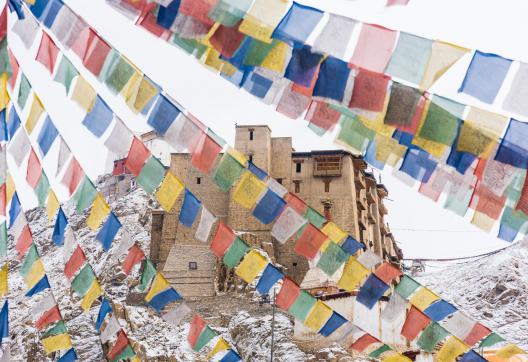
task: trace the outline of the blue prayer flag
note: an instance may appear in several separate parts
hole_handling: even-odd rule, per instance
[[[346,252],[351,255],[353,255],[359,250],[364,248],[365,246],[364,244],[356,240],[352,237],[349,234],[341,246],[342,249]]]
[[[293,43],[293,42],[304,43],[322,18],[324,14],[324,12],[318,9],[293,2],[293,3],[289,10],[275,29],[272,35],[273,38],[282,40],[286,42]]]
[[[185,189],[185,196],[183,204],[180,211],[179,218],[180,223],[190,228],[193,224],[199,211],[201,206],[201,202],[187,189]]]
[[[446,163],[451,166],[455,168],[459,173],[464,174],[477,158],[476,156],[470,153],[458,151],[456,146],[458,143],[458,139],[460,135],[460,131],[462,127],[464,122],[463,121],[459,123],[459,128],[458,133],[456,137],[447,160]]]
[[[409,148],[417,148],[416,146],[412,144],[412,141],[414,137],[414,135],[400,130],[395,130],[392,136],[393,139],[397,140],[400,145],[403,145]]]
[[[261,180],[265,180],[266,176],[267,178],[267,173],[265,172],[254,164],[253,162],[249,161],[248,162],[248,170],[254,174],[255,176]]]
[[[509,242],[513,242],[518,234],[518,230],[517,230],[506,225],[501,223],[500,226],[498,237],[503,240]]]
[[[159,313],[160,313],[163,308],[170,303],[182,299],[178,292],[173,288],[171,287],[154,296],[147,304],[154,309]]]
[[[389,288],[389,286],[373,274],[371,274],[360,289],[357,296],[356,301],[364,305],[370,309],[372,309],[381,298],[384,294]]]
[[[85,117],[82,123],[92,134],[99,138],[106,130],[109,126],[113,118],[113,112],[99,95],[96,98],[95,103],[91,111]]]
[[[494,102],[496,96],[499,91],[511,65],[512,60],[493,54],[481,52],[477,50],[475,52],[459,91],[472,96],[486,103],[491,104]]]
[[[272,191],[269,188],[265,194],[257,204],[255,208],[252,213],[256,218],[264,224],[269,224],[275,220],[280,214],[284,208],[286,204],[285,200]]]
[[[157,24],[163,27],[163,28],[170,29],[177,15],[180,6],[181,0],[173,0],[167,7],[159,6],[157,20]]]
[[[17,193],[15,192],[12,198],[9,211],[9,227],[11,227],[21,211],[22,210],[20,201],[19,200]]]
[[[523,122],[513,119],[511,119],[505,134],[501,142],[495,157],[495,160],[519,168],[528,169],[528,123]]]
[[[58,132],[50,117],[48,115],[45,120],[38,137],[38,143],[43,155],[46,156],[54,141],[58,137]]]
[[[51,1],[44,14],[44,18],[43,23],[45,27],[50,28],[53,24],[59,12],[64,4],[61,0],[51,0]]]
[[[115,237],[122,225],[114,213],[115,212],[111,212],[109,216],[103,225],[103,226],[99,231],[96,237],[102,244],[105,251],[109,250]]]
[[[14,106],[12,106],[9,112],[9,116],[7,124],[7,132],[8,130],[9,139],[12,139],[19,127],[21,123],[18,115]]]
[[[221,59],[228,62],[243,73],[245,73],[252,70],[255,67],[244,65],[244,60],[249,49],[251,44],[251,37],[246,37],[241,44],[234,54],[231,58],[221,55],[220,58]],[[245,79],[244,77],[240,84],[242,84]]]
[[[333,312],[331,316],[319,332],[322,336],[327,337],[329,336],[336,330],[348,321],[342,316],[334,311]]]
[[[312,54],[310,46],[305,45],[300,48],[294,48],[292,54],[290,61],[286,69],[284,77],[291,80],[295,83],[307,88],[311,87],[313,78],[323,56],[321,54],[313,53]]]
[[[62,209],[62,207],[59,207],[59,211],[58,211],[56,220],[52,235],[52,239],[57,246],[62,246],[63,244],[64,239],[65,235],[65,231],[68,224],[68,221]]]
[[[113,311],[111,306],[109,302],[106,298],[103,298],[103,300],[101,304],[95,326],[97,331],[100,331],[101,326],[107,314]]]
[[[30,297],[39,293],[44,290],[49,289],[51,288],[48,279],[46,275],[45,275],[34,287],[27,292],[26,292],[25,296]]]
[[[147,122],[158,134],[163,135],[167,132],[167,130],[172,124],[176,119],[181,112],[172,102],[163,95],[160,95],[157,100],[151,112]]]
[[[422,150],[418,149],[408,149],[405,156],[402,164],[400,170],[415,179],[423,183],[427,183],[432,175],[437,166],[437,162],[430,158],[428,153]]]
[[[256,290],[261,294],[267,294],[272,287],[276,282],[280,280],[284,277],[283,273],[270,263],[269,262],[265,269],[256,286]]]
[[[438,322],[442,320],[457,311],[456,307],[446,301],[441,299],[435,302],[428,307],[424,310],[424,314],[433,320],[433,321]]]
[[[328,57],[321,65],[318,77],[313,92],[313,96],[317,96],[332,99],[341,102],[343,99],[349,76],[350,70],[348,63],[333,57]]]
[[[7,338],[9,338],[9,313],[8,300],[6,299],[2,308],[0,312],[0,339],[3,340]]]
[[[383,162],[377,160],[376,155],[376,143],[375,141],[371,141],[368,145],[364,156],[365,161],[372,166],[380,170],[383,170],[385,165]]]
[[[77,356],[75,350],[72,348],[66,352],[57,362],[70,362],[77,361]]]
[[[4,108],[0,113],[0,141],[7,141],[8,139],[8,133],[6,119],[6,108]]]
[[[35,0],[34,4],[29,7],[31,12],[32,12],[37,19],[41,20],[41,16],[42,16],[48,4],[49,0]]]
[[[11,12],[15,11],[19,20],[21,20],[25,18],[24,12],[22,10],[22,5],[21,0],[8,0],[8,4],[10,11]]]
[[[459,360],[459,362],[486,362],[487,360],[473,350],[470,350],[464,354]]]
[[[231,348],[227,353],[220,361],[221,362],[236,362],[241,361],[241,357],[234,351]]]
[[[251,73],[251,77],[246,78],[243,85],[243,88],[253,95],[261,99],[265,97],[272,85],[273,81],[259,74],[255,73]]]

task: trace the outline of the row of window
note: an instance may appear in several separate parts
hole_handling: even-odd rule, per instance
[[[324,181],[323,179],[324,185],[324,192],[328,193],[329,191],[330,193],[330,185],[331,179],[325,179]],[[300,193],[300,187],[301,181],[299,180],[293,180],[294,186],[294,192],[296,193]],[[203,177],[196,177],[196,184],[201,184],[202,178]],[[280,184],[284,183],[282,178],[277,178],[276,181]]]

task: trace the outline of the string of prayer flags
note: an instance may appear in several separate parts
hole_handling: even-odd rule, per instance
[[[46,32],[42,32],[42,36],[40,45],[36,56],[36,60],[45,66],[47,70],[52,74],[54,69],[58,54],[60,50],[59,49],[51,38]]]

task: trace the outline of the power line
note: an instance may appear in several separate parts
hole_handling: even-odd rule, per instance
[[[403,228],[397,228],[391,227],[391,230],[403,231],[422,232],[439,232],[460,233],[479,233],[482,231],[476,230],[458,230],[438,229],[423,229]]]

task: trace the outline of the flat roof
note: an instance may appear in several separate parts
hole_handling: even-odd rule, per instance
[[[240,125],[236,124],[235,127],[236,128],[262,128],[264,127],[269,129],[271,133],[271,128],[267,125]]]
[[[297,157],[305,157],[323,155],[349,155],[355,157],[357,156],[353,154],[348,151],[344,150],[311,150],[313,151],[301,152],[292,152],[292,156]]]

